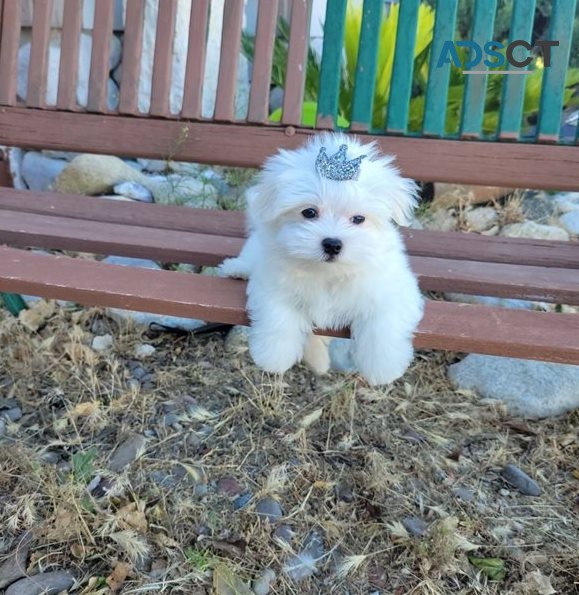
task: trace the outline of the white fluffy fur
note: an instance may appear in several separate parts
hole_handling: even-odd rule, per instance
[[[352,357],[359,371],[372,384],[388,384],[403,375],[413,357],[412,336],[422,316],[423,302],[416,280],[410,269],[401,238],[392,221],[404,226],[415,205],[416,187],[413,181],[402,178],[392,165],[393,157],[381,155],[375,144],[363,145],[354,137],[340,134],[324,134],[313,138],[298,150],[282,150],[267,160],[255,186],[248,191],[249,237],[239,257],[225,260],[220,269],[222,276],[248,278],[248,309],[252,324],[249,337],[251,355],[257,365],[270,372],[282,373],[302,359],[321,374],[329,369],[327,340],[313,335],[312,328],[339,329],[350,325],[352,340]],[[339,182],[322,178],[315,169],[315,160],[322,145],[331,157],[342,143],[348,145],[348,160],[365,153],[357,180]],[[334,261],[328,261],[320,243],[327,237],[343,241],[342,251]],[[319,210],[318,219],[306,219],[300,212],[311,206]],[[365,221],[358,226],[350,221],[354,215],[364,215]]]

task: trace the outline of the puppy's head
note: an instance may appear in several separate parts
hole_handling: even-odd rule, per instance
[[[352,136],[328,133],[314,137],[299,149],[281,151],[267,160],[255,186],[248,191],[248,212],[251,228],[265,232],[278,250],[290,259],[323,263],[334,267],[360,265],[373,259],[384,245],[393,221],[401,225],[405,225],[416,203],[416,185],[410,180],[402,178],[396,168],[392,166],[393,157],[381,155],[375,143],[364,145]],[[364,156],[359,163],[354,160]]]

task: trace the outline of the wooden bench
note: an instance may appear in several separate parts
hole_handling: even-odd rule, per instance
[[[243,243],[244,223],[241,213],[188,209],[183,207],[131,204],[103,199],[0,189],[0,241],[10,246],[0,247],[0,290],[70,300],[89,305],[110,306],[236,324],[246,324],[244,282],[203,275],[129,268],[65,256],[50,256],[21,250],[27,247],[87,252],[153,259],[165,263],[188,263],[211,267],[238,253]],[[579,263],[576,244],[514,239],[403,229],[414,269],[424,290],[438,292],[451,291],[579,305]],[[416,347],[457,350],[579,364],[579,316],[572,314],[532,312],[430,300],[416,339]]]
[[[143,1],[129,0],[126,19],[119,109],[108,110],[106,93],[113,1],[96,2],[88,106],[78,106],[75,91],[81,4],[68,1],[62,35],[64,44],[56,105],[46,105],[50,3],[35,3],[28,91],[25,102],[15,95],[20,21],[19,1],[0,0],[0,144],[34,148],[42,148],[256,167],[278,147],[298,147],[313,130],[301,127],[309,1],[292,1],[291,28],[282,124],[267,124],[272,48],[277,2],[262,0],[259,5],[256,47],[247,119],[235,119],[235,87],[243,4],[242,0],[226,0],[214,119],[201,118],[201,88],[209,1],[193,2],[183,104],[178,115],[169,110],[172,38],[175,29],[176,1],[168,0],[157,30],[150,111],[144,115],[137,109],[139,58],[143,42]],[[179,207],[114,202],[101,199],[0,188],[0,291],[72,300],[89,305],[108,306],[246,325],[244,282],[201,275],[121,267],[62,255],[39,254],[25,249],[32,248],[149,258],[161,262],[212,266],[240,251],[244,234],[243,216],[239,213],[203,211]],[[464,109],[468,123],[459,140],[444,138],[444,119],[434,117],[447,99],[438,86],[429,87],[426,103],[425,135],[436,138],[418,138],[389,120],[385,136],[370,134],[371,104],[362,63],[354,94],[352,130],[369,140],[377,140],[385,152],[394,153],[404,174],[415,179],[542,188],[579,189],[579,147],[557,142],[565,68],[554,69],[543,87],[542,111],[557,116],[540,118],[536,143],[482,141],[482,132],[471,129],[484,102],[484,93],[471,93]],[[487,295],[579,305],[579,244],[403,229],[413,267],[425,291]],[[416,336],[418,348],[455,350],[579,364],[579,315],[533,312],[431,300]],[[317,128],[331,129],[336,121],[337,73],[345,2],[336,0],[324,44]],[[409,52],[396,52],[393,85],[407,90],[396,94],[398,125],[407,113],[411,86],[404,81]],[[378,32],[363,27],[362,39],[368,56],[377,52]],[[516,90],[506,90],[513,102],[505,123],[520,122],[521,97],[515,100]],[[505,124],[497,137],[516,141],[520,134]],[[557,38],[568,49],[570,34],[560,21]],[[447,14],[436,15],[435,37],[444,30]],[[370,18],[382,3],[371,0],[364,4]],[[400,15],[408,27],[417,24],[411,11]],[[446,66],[436,76],[445,76]]]

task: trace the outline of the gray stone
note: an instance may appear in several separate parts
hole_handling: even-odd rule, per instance
[[[27,560],[28,554],[32,541],[32,535],[28,530],[15,541],[12,551],[8,556],[0,565],[0,590],[26,575]]]
[[[135,350],[135,357],[139,359],[145,359],[150,357],[156,352],[156,348],[152,345],[148,344],[142,344],[137,346]]]
[[[495,307],[499,307],[513,309],[533,310],[542,311],[550,311],[554,310],[554,306],[543,302],[535,302],[526,300],[486,296],[449,293],[444,295],[448,300],[453,302],[478,304]]]
[[[153,202],[153,195],[151,191],[143,185],[136,182],[124,182],[117,184],[113,187],[113,191],[118,195],[142,202],[149,203]]]
[[[453,489],[453,492],[456,497],[465,502],[469,503],[473,501],[475,496],[474,492],[470,489],[462,486],[458,486]]]
[[[160,270],[161,268],[157,263],[151,260],[118,256],[107,256],[102,262],[107,264],[111,264],[121,266],[135,267],[139,267],[151,269],[156,270]]]
[[[71,588],[75,581],[74,575],[68,571],[56,571],[38,574],[19,580],[8,587],[5,592],[5,595],[55,595]]]
[[[283,510],[280,504],[276,499],[269,497],[265,497],[257,502],[255,509],[259,517],[270,522],[278,521],[283,515]]]
[[[574,211],[579,210],[579,192],[568,192],[558,194],[552,197],[552,201],[553,201],[559,213],[565,213]]]
[[[116,308],[109,308],[107,311],[110,316],[118,322],[130,321],[138,325],[148,327],[152,325],[156,325],[163,328],[174,329],[179,329],[190,332],[205,325],[204,321],[196,319],[190,319],[173,316],[167,316],[128,310],[124,310]]]
[[[240,510],[244,508],[248,505],[252,498],[252,494],[249,492],[245,492],[237,497],[233,502],[233,506],[235,510]]]
[[[109,460],[107,467],[114,472],[120,472],[143,454],[146,446],[146,440],[144,436],[139,434],[135,434],[127,439],[118,446]]]
[[[270,568],[265,568],[261,574],[253,583],[252,587],[254,595],[268,595],[270,591],[271,585],[276,579],[276,575],[274,571]]]
[[[525,222],[509,224],[504,226],[499,235],[508,237],[566,241],[569,240],[569,234],[563,229],[556,226],[539,224],[532,221],[525,221]]]
[[[481,207],[467,211],[465,215],[466,223],[471,231],[480,232],[486,231],[492,228],[498,221],[498,215],[494,208],[490,207]]]
[[[240,484],[237,479],[232,476],[226,476],[219,479],[217,483],[217,489],[218,493],[223,494],[230,497],[234,497],[240,494],[244,490]]]
[[[1,412],[0,416],[4,417],[7,420],[13,423],[19,421],[22,417],[22,411],[20,407],[15,407],[8,409]]]
[[[427,530],[427,524],[421,519],[417,517],[412,516],[403,518],[401,522],[405,529],[412,535],[417,537],[421,537],[425,535]]]
[[[148,172],[157,173],[166,173],[169,169],[169,162],[165,160],[148,159],[144,159],[138,158],[137,161],[144,170]]]
[[[285,544],[291,544],[295,536],[295,533],[292,528],[288,525],[283,524],[277,527],[274,533],[274,537],[279,541]]]
[[[501,400],[506,404],[510,414],[530,418],[539,418],[560,415],[579,407],[579,366],[483,355],[471,354],[458,363],[450,366],[449,377],[457,388],[478,391],[482,397]]]
[[[458,224],[456,217],[453,212],[446,209],[439,209],[425,215],[421,221],[426,229],[431,230],[444,232],[451,231],[456,231]]]
[[[53,159],[71,161],[81,153],[75,152],[63,151],[44,149],[46,150],[42,150],[42,154]]]
[[[332,369],[337,371],[349,373],[357,370],[352,360],[350,347],[351,347],[350,339],[340,338],[333,338],[329,344],[330,364]]]
[[[39,455],[39,459],[45,464],[51,465],[55,465],[59,463],[62,457],[56,452],[52,451],[47,451]]]
[[[526,219],[532,220],[538,223],[548,223],[556,212],[556,206],[551,197],[542,191],[527,190],[523,195],[522,200],[522,210]]]
[[[533,496],[539,496],[541,493],[541,489],[535,480],[534,480],[518,467],[512,464],[507,464],[503,469],[501,473],[502,476],[507,482],[518,490],[523,494]]]
[[[144,183],[153,193],[156,203],[185,205],[200,208],[217,208],[217,193],[215,187],[211,184],[207,183],[195,178],[176,174],[172,174],[160,180],[150,179]]]
[[[6,435],[6,430],[7,432],[6,425],[6,421],[0,417],[0,438]]]
[[[282,107],[283,104],[284,92],[283,88],[279,87],[275,87],[270,91],[269,106],[269,112],[271,113],[278,109]]]
[[[98,352],[104,352],[110,349],[113,345],[113,337],[109,334],[104,335],[100,335],[93,338],[91,345],[92,349]]]
[[[575,210],[566,213],[561,216],[559,220],[562,226],[571,234],[577,236],[579,235],[579,210]]]
[[[50,189],[54,180],[63,170],[68,165],[67,161],[48,157],[39,152],[29,151],[23,156],[21,174],[28,188],[35,191],[44,191]]]

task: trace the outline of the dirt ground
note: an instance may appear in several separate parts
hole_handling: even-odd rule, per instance
[[[242,337],[198,336],[120,325],[98,311],[40,305],[40,330],[33,332],[0,308],[0,409],[17,413],[4,418],[4,435],[0,437],[0,562],[10,559],[24,533],[30,548],[26,563],[29,573],[68,569],[78,578],[74,592],[90,594],[160,592],[231,595],[263,592],[270,578],[270,593],[329,594],[569,594],[579,592],[579,413],[538,421],[513,420],[498,403],[482,401],[472,393],[454,391],[446,378],[446,366],[462,357],[458,354],[421,352],[404,379],[385,389],[369,389],[359,377],[335,373],[320,379],[301,366],[279,379],[265,375],[252,366]],[[524,495],[501,479],[501,469],[512,462],[534,478],[543,490],[538,497]],[[102,351],[91,348],[95,335],[112,335],[112,345]]]

